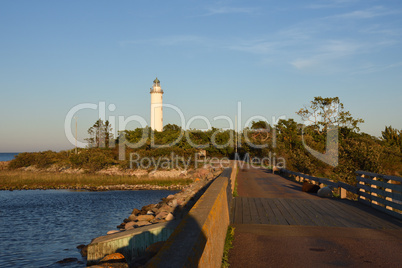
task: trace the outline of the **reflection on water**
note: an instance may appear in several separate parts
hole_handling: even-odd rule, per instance
[[[140,208],[145,205],[159,202],[161,198],[173,193],[173,191],[121,191],[99,192],[89,192],[61,190],[31,190],[27,191],[0,191],[0,267],[62,267],[56,262],[65,258],[75,258],[82,260],[76,246],[80,244],[87,244],[94,238],[101,235],[105,235],[107,231],[115,229],[131,212],[133,208]],[[85,262],[81,264],[73,263],[68,265],[64,264],[63,267],[85,267]]]

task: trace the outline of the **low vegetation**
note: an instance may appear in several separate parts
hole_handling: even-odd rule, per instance
[[[359,132],[359,125],[363,123],[363,119],[353,118],[337,97],[329,98],[315,97],[310,106],[301,109],[297,113],[307,125],[299,124],[293,119],[281,119],[274,127],[263,121],[252,122],[251,126],[245,128],[238,134],[241,138],[238,143],[238,157],[242,159],[263,158],[269,156],[268,162],[262,163],[266,166],[273,166],[278,163],[278,158],[283,158],[287,168],[291,170],[320,177],[326,177],[336,181],[343,181],[352,185],[356,183],[354,171],[359,170],[401,176],[402,172],[402,132],[390,126],[385,127],[380,138]],[[179,126],[169,124],[165,126],[162,132],[153,132],[148,128],[140,128],[121,132],[117,138],[113,140],[109,123],[98,120],[88,131],[90,144],[89,148],[80,148],[77,155],[74,150],[57,152],[20,153],[9,165],[10,170],[18,170],[25,167],[32,166],[41,169],[47,169],[53,166],[59,169],[81,169],[91,174],[114,165],[122,169],[130,168],[130,154],[135,153],[143,157],[162,157],[169,158],[172,154],[189,160],[190,168],[195,166],[197,155],[201,149],[206,151],[207,157],[220,157],[235,158],[235,132],[231,130],[221,130],[214,128],[208,131],[192,130],[184,130]],[[319,160],[306,150],[307,146],[320,153],[325,153],[328,135],[331,130],[331,126],[337,126],[338,156],[338,163],[325,163]],[[119,153],[123,147],[126,160],[119,160]],[[159,145],[171,145],[166,147],[155,148],[154,144]]]
[[[226,238],[225,239],[224,250],[223,255],[221,268],[226,268],[230,266],[229,259],[229,252],[233,247],[234,234],[235,228],[231,226],[229,226],[227,232]]]
[[[79,189],[82,188],[94,188],[102,186],[127,185],[143,185],[166,186],[178,185],[183,186],[190,184],[193,180],[192,179],[176,178],[152,178],[146,177],[124,176],[93,174],[76,174],[60,173],[38,172],[29,172],[17,170],[0,171],[0,190],[32,189],[48,189],[71,188]]]

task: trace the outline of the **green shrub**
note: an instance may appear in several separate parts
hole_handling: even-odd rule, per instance
[[[75,168],[81,168],[85,169],[89,171],[97,171],[102,169],[110,165],[115,163],[113,152],[110,150],[104,149],[95,148],[91,149],[80,150],[78,154],[72,154],[69,158],[71,165]]]
[[[23,167],[27,167],[35,164],[35,157],[34,153],[20,153],[10,162],[9,167],[11,169],[15,169]]]
[[[52,151],[47,151],[43,152],[35,153],[35,166],[39,168],[45,168],[50,167],[50,166],[58,161],[57,153]]]

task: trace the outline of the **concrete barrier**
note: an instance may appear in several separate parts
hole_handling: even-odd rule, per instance
[[[90,265],[98,263],[105,255],[117,252],[123,254],[129,263],[132,258],[138,256],[143,253],[148,246],[159,241],[166,241],[178,225],[179,221],[170,221],[172,222],[167,222],[155,224],[136,229],[126,231],[119,233],[112,234],[95,238],[88,247],[87,264]]]
[[[234,184],[237,168],[228,168],[214,181],[196,203],[186,216],[181,220],[155,224],[114,234],[99,237],[94,239],[88,247],[87,264],[90,265],[98,263],[103,257],[109,254],[117,252],[122,253],[130,264],[131,259],[142,254],[148,246],[159,241],[166,241],[165,245],[149,264],[150,267],[182,267],[189,266],[212,267],[220,267],[223,253],[223,248],[229,221],[230,206],[232,199],[232,184]]]
[[[213,182],[181,222],[166,242],[162,249],[158,253],[146,267],[221,267],[224,245],[227,229],[229,225],[229,213],[232,197],[232,187],[230,181],[232,168],[228,168]]]

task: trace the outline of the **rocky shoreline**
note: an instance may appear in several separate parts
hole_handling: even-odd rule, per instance
[[[88,173],[82,169],[76,169],[68,167],[61,167],[54,165],[50,167],[41,169],[31,166],[19,168],[15,171],[27,174],[34,174],[38,175],[43,174],[45,175],[50,174],[50,176],[61,174],[70,174],[80,176],[86,176],[87,173],[90,176],[118,176],[131,177],[141,180],[140,184],[128,184],[102,185],[95,185],[80,184],[70,185],[67,183],[61,183],[58,185],[40,185],[40,181],[34,185],[0,185],[0,190],[7,190],[11,191],[16,190],[76,190],[99,191],[132,190],[183,190],[186,186],[182,184],[177,184],[177,179],[185,179],[193,181],[196,179],[206,179],[210,174],[210,169],[203,167],[203,168],[184,170],[173,169],[169,170],[155,170],[133,169],[121,169],[116,166],[112,166],[93,173]],[[2,171],[6,172],[9,171],[8,166],[10,161],[6,162],[0,162],[0,176]],[[159,180],[163,182],[158,184],[152,180]],[[149,179],[151,183],[145,183],[143,182]],[[166,180],[166,185],[160,185]]]
[[[173,195],[169,195],[157,204],[151,204],[144,206],[140,209],[134,208],[130,215],[122,221],[122,223],[117,226],[117,229],[108,231],[106,235],[123,232],[157,223],[170,221],[184,217],[205,191],[213,180],[215,178],[222,172],[222,169],[217,169],[210,167],[207,169],[209,174],[202,179],[197,178],[194,182],[189,185],[182,188],[181,191]],[[140,267],[146,264],[158,251],[162,247],[164,242],[158,242],[148,247],[143,255],[131,260],[130,259],[131,267]],[[128,267],[127,261],[123,255],[119,253],[114,253],[101,260],[99,264],[91,267]],[[81,252],[82,256],[86,258],[87,245],[80,245],[77,247]]]
[[[62,186],[64,185],[53,187],[43,187],[45,186],[31,187],[26,186],[18,187],[0,187],[0,191],[3,190],[9,191],[20,190],[66,190],[89,191],[123,191],[128,190],[126,191],[141,190],[181,190],[187,186],[181,185],[175,185],[163,186],[147,184],[131,185],[124,184],[122,185],[96,186],[90,186],[86,185],[80,186]]]
[[[20,171],[38,173],[43,172],[61,174],[59,173],[74,174],[92,174],[103,175],[126,176],[134,176],[139,178],[143,177],[158,178],[171,178],[184,177],[182,178],[191,177],[195,173],[195,169],[148,169],[150,170],[142,169],[123,169],[118,166],[111,166],[97,171],[91,172],[87,170],[80,168],[75,168],[68,166],[62,166],[55,164],[51,166],[46,168],[37,168],[36,166],[32,166],[22,167],[15,170]],[[9,163],[12,161],[2,161],[0,164],[0,171],[9,170]],[[203,168],[198,169],[202,170]]]
[[[159,171],[155,170],[122,170],[114,166],[96,172],[95,175],[118,176],[132,176],[143,179],[145,178],[154,179],[165,179],[176,178],[189,179],[193,182],[187,185],[181,185],[173,184],[164,186],[160,185],[146,184],[124,184],[93,186],[89,185],[68,185],[46,186],[31,186],[25,185],[17,187],[5,187],[0,185],[0,190],[47,190],[51,189],[60,190],[108,191],[131,190],[180,190],[180,192],[163,198],[159,203],[146,205],[141,208],[134,208],[131,213],[113,230],[108,231],[105,235],[119,233],[149,225],[175,220],[179,220],[184,217],[205,191],[213,180],[222,172],[222,168],[216,168],[206,164],[203,168],[184,170],[163,170]],[[68,168],[62,168],[54,166],[44,169],[39,169],[30,165],[29,167],[19,168],[18,171],[30,173],[42,173],[60,174],[64,173],[73,174],[85,174],[84,170]],[[147,263],[158,251],[162,247],[164,242],[158,242],[148,247],[143,255],[129,261],[132,267],[141,267]],[[101,260],[99,264],[91,267],[129,267],[126,259],[121,253],[114,253]],[[66,258],[56,263],[63,264],[72,263],[83,264],[82,261],[75,258]],[[77,248],[83,257],[86,257],[88,245],[79,245]],[[0,171],[7,171],[9,162],[0,162]]]

